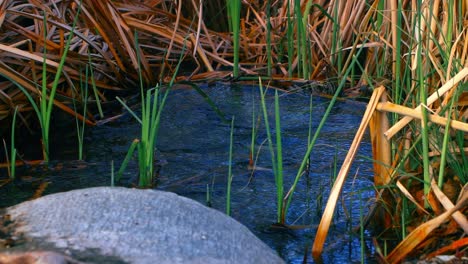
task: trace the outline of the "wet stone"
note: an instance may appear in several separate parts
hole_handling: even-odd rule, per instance
[[[7,208],[4,213],[9,215],[13,224],[12,232],[25,238],[26,249],[28,243],[35,244],[34,248],[40,250],[40,244],[51,244],[60,252],[71,252],[72,258],[80,260],[86,259],[85,263],[97,263],[88,252],[96,252],[97,255],[120,259],[124,262],[133,263],[285,263],[276,253],[254,235],[242,224],[220,212],[173,193],[151,190],[142,190],[122,188],[99,187],[54,194]],[[78,255],[83,251],[86,257]]]

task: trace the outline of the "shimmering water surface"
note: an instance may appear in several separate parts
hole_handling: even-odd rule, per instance
[[[338,171],[358,127],[365,109],[365,104],[349,101],[337,102],[330,115],[316,143],[310,159],[310,170],[300,178],[287,219],[287,223],[303,227],[295,230],[272,229],[271,225],[276,221],[276,191],[264,125],[256,120],[252,125],[252,113],[262,117],[258,87],[254,86],[233,87],[218,83],[213,86],[201,86],[228,119],[235,117],[233,156],[232,216],[245,225],[275,250],[289,263],[302,263],[305,257],[311,264],[310,250],[318,223],[332,184],[335,159]],[[189,89],[178,89],[170,92],[163,115],[158,140],[158,162],[161,166],[158,189],[175,192],[206,204],[208,191],[212,207],[225,211],[230,124],[224,122],[196,91]],[[60,159],[53,161],[47,170],[39,168],[25,169],[18,172],[35,177],[23,177],[19,182],[3,187],[0,196],[0,208],[29,199],[40,184],[47,182],[45,194],[81,188],[111,184],[111,162],[118,169],[133,139],[140,137],[139,125],[129,114],[113,122],[87,129],[85,147],[85,162],[71,160],[76,153],[55,153]],[[350,232],[354,227],[359,226],[360,215],[366,215],[373,196],[371,163],[366,157],[371,157],[371,148],[368,138],[361,145],[359,154],[348,176],[327,240],[323,257],[323,263],[345,263],[360,262],[362,257],[368,263],[373,262],[373,252],[369,233],[365,233],[362,240],[358,234]],[[285,183],[285,192],[289,189],[306,151],[308,132],[310,95],[303,93],[282,94],[280,102]],[[329,99],[313,97],[312,130],[316,129],[328,105]],[[255,144],[258,170],[252,172],[248,167],[252,127],[260,124]],[[128,186],[136,179],[137,166],[134,160],[126,170],[122,184]],[[274,128],[273,93],[268,93],[267,104],[270,114],[270,126]],[[76,137],[70,137],[66,140],[74,141]]]

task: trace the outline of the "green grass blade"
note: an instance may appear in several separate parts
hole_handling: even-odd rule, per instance
[[[118,172],[117,173],[116,181],[119,181],[121,178],[128,164],[131,159],[136,147],[138,146],[140,141],[138,139],[134,139],[132,143],[120,168]]]
[[[277,172],[275,176],[275,181],[277,196],[277,214],[278,222],[284,224],[286,216],[283,207],[283,198],[284,194],[283,177],[283,168],[282,145],[281,131],[280,116],[280,111],[278,91],[279,90],[275,89],[275,124],[276,144]]]
[[[88,51],[88,63],[90,68],[91,78],[92,87],[94,95],[95,101],[96,99],[96,104],[100,118],[103,118],[104,116],[101,104],[100,98],[98,93],[96,84],[94,74],[90,53]]]
[[[17,151],[15,147],[15,135],[16,119],[18,108],[18,106],[16,106],[15,109],[13,116],[12,122],[11,133],[11,141],[10,164],[10,179],[15,179],[16,173],[15,175],[16,169],[16,157]]]
[[[120,102],[125,109],[126,109],[142,126],[143,122],[135,113],[123,100],[118,97],[116,97],[116,100]]]

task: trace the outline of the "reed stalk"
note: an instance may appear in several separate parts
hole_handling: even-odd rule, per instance
[[[293,18],[291,15],[290,1],[288,0],[287,3],[287,44],[288,64],[288,77],[291,78],[293,77],[293,66],[294,46],[294,31]]]
[[[299,0],[294,0],[294,11],[297,30],[296,35],[297,40],[296,47],[298,60],[298,64],[303,66],[302,67],[298,67],[298,75],[305,79],[308,79],[308,76],[306,76],[305,65],[306,56],[305,56],[306,34],[302,20],[301,1]]]
[[[423,11],[422,2],[418,1],[417,7],[416,22],[418,28],[416,34],[419,43],[416,43],[417,47],[416,54],[417,65],[416,74],[418,82],[419,88],[419,101],[423,106],[421,109],[422,116],[421,123],[422,153],[423,168],[424,188],[424,192],[425,198],[429,194],[430,186],[430,178],[429,149],[429,132],[427,112],[426,105],[427,107],[427,101],[428,93],[427,91],[428,87],[425,82],[425,75],[424,71],[427,67],[424,67],[422,58],[423,54],[423,32],[420,28],[423,23]],[[425,199],[426,206],[428,206],[427,201]]]
[[[336,68],[338,73],[342,72],[342,63],[341,52],[339,51],[341,48],[340,30],[339,17],[339,7],[340,1],[334,1],[335,7],[334,5],[333,12],[333,22],[332,26],[333,30],[332,32],[331,47],[331,56],[330,61],[332,65]]]
[[[271,39],[271,23],[270,18],[271,20],[271,0],[267,0],[266,11],[266,31],[267,29],[266,36],[266,45],[267,65],[267,75],[268,77],[272,77],[272,58]]]
[[[240,37],[240,21],[241,1],[239,0],[227,0],[227,4],[230,29],[232,31],[233,43],[233,75],[236,79],[239,75],[239,53],[240,47],[239,49]]]
[[[301,29],[302,30],[300,39],[302,43],[301,44],[302,69],[304,79],[310,79],[310,55],[309,57],[310,51],[310,44],[308,36],[308,24],[309,26],[308,19],[312,4],[313,1],[307,1],[305,6],[304,13],[300,15],[302,19],[298,20],[302,24]]]
[[[280,120],[281,118],[280,113],[279,98],[277,89],[275,89],[274,109],[275,111],[275,125],[276,145],[277,171],[275,177],[275,181],[277,196],[277,200],[278,212],[280,212],[281,220],[280,218],[280,223],[285,223],[285,215],[283,207],[284,188],[283,177],[284,179],[283,170],[282,144],[281,127]]]

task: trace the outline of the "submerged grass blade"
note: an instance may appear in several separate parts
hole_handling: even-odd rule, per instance
[[[255,144],[257,136],[256,116],[255,99],[253,95],[252,98],[252,118],[251,122],[252,126],[251,133],[251,140],[249,154],[249,166],[253,169],[255,169],[254,155],[255,151]]]
[[[185,84],[189,85],[196,91],[200,94],[218,116],[221,120],[223,123],[228,124],[229,122],[230,121],[226,119],[224,114],[221,110],[216,104],[209,96],[207,93],[206,93],[195,83],[187,81],[180,81],[182,82],[178,82],[178,84]]]
[[[229,217],[231,214],[231,189],[233,176],[232,173],[233,145],[234,126],[234,122],[235,118],[233,117],[232,117],[230,129],[230,141],[229,150],[228,171],[227,187],[226,202],[226,213]]]

